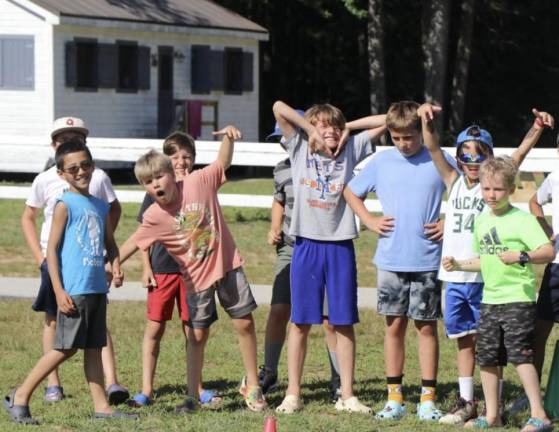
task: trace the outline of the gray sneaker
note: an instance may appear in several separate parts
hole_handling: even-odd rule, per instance
[[[477,401],[467,401],[459,396],[453,408],[445,415],[438,420],[440,424],[454,425],[458,425],[466,423],[468,421],[477,417]]]

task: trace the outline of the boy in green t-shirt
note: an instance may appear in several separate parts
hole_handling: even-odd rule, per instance
[[[498,413],[498,378],[497,369],[499,354],[505,348],[509,360],[516,368],[530,403],[531,415],[522,432],[553,430],[553,426],[547,417],[542,404],[538,377],[533,359],[535,318],[535,276],[532,263],[541,264],[552,261],[555,255],[553,247],[535,217],[512,206],[510,202],[510,195],[514,192],[517,167],[510,157],[498,157],[484,161],[480,168],[480,180],[483,198],[491,211],[481,215],[475,220],[474,235],[474,250],[479,253],[479,257],[458,261],[451,257],[443,257],[442,264],[447,271],[481,271],[485,285],[483,291],[477,343],[477,359],[481,372],[481,378],[486,407],[486,415],[469,422],[467,426],[479,428],[496,427],[502,425]]]

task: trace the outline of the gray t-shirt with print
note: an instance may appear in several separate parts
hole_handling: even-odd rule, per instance
[[[306,135],[298,131],[284,143],[291,160],[294,194],[295,199],[290,229],[290,235],[317,240],[338,241],[356,238],[358,234],[354,214],[343,198],[342,193],[344,187],[352,177],[355,166],[374,151],[368,132],[365,131],[350,138],[343,150],[334,160],[324,155],[310,152]]]

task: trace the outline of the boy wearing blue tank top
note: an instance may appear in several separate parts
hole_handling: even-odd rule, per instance
[[[101,350],[106,344],[106,296],[108,289],[105,273],[104,249],[113,270],[113,281],[116,287],[122,285],[123,276],[120,267],[118,252],[108,216],[110,205],[88,193],[94,167],[91,154],[83,142],[71,139],[57,149],[55,158],[58,173],[69,185],[69,190],[62,195],[55,206],[47,250],[48,267],[58,307],[56,339],[52,350],[43,355],[22,384],[5,397],[3,406],[15,423],[38,424],[29,411],[29,401],[34,391],[46,376],[62,363],[74,355],[78,349],[84,349],[84,370],[94,400],[94,419],[118,418],[137,419],[136,415],[125,414],[110,407],[104,388]]]

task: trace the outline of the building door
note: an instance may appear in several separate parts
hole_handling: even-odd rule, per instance
[[[174,118],[173,82],[173,48],[168,46],[159,46],[158,49],[158,137],[162,138],[168,135],[173,124]]]

